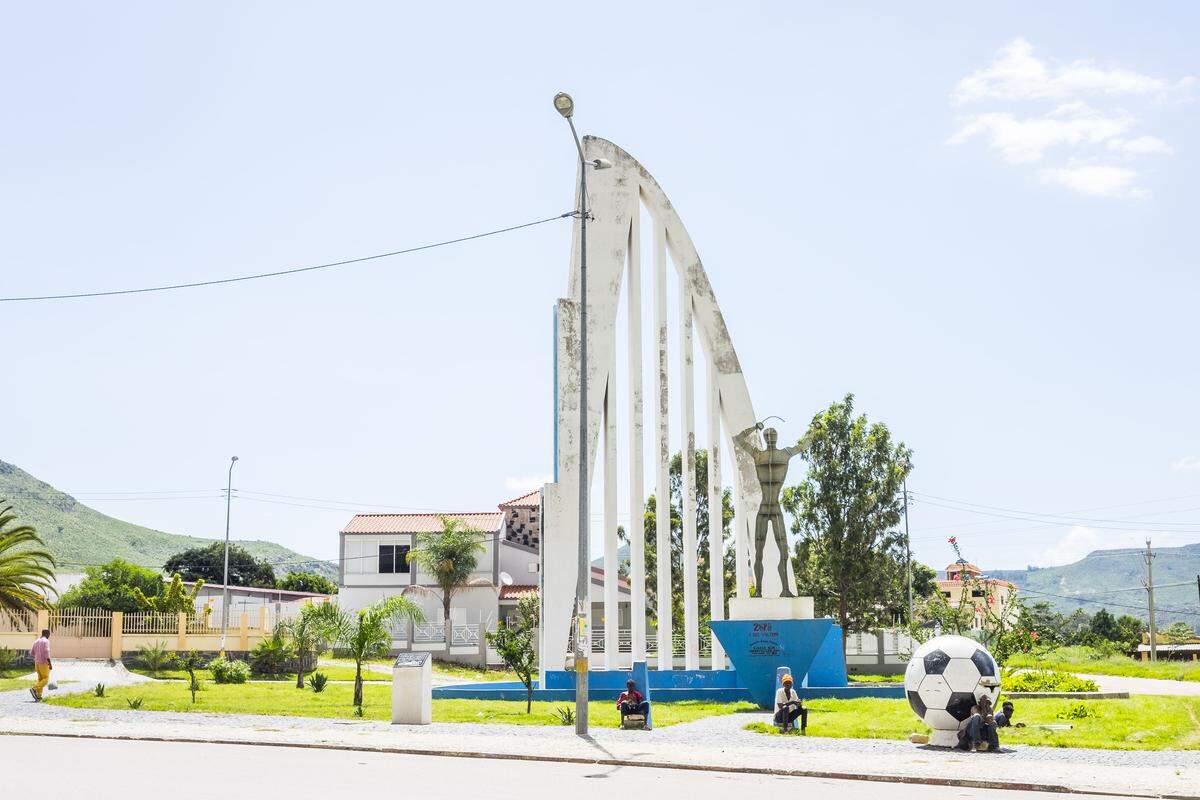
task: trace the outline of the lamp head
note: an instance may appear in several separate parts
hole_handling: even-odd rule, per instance
[[[595,170],[602,170],[611,168],[613,165],[611,161],[603,158],[596,158],[590,162]]]
[[[236,456],[232,456],[231,458],[231,462],[236,462],[240,459]]]
[[[573,116],[574,102],[570,95],[564,92],[559,92],[553,99],[555,109],[565,118],[569,119]]]

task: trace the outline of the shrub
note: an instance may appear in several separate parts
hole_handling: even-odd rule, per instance
[[[166,642],[158,641],[153,644],[139,647],[137,660],[141,667],[155,676],[168,668],[174,659],[173,653],[167,649]]]
[[[573,725],[575,721],[575,715],[573,709],[569,707],[561,707],[555,709],[555,713],[559,720],[562,726]]]
[[[94,693],[97,698],[102,698],[105,696],[105,692],[106,686],[102,683],[98,683],[94,689]]]
[[[315,672],[309,676],[309,681],[312,691],[315,693],[319,693],[323,691],[326,686],[328,679],[326,675],[320,672]]]
[[[18,651],[7,648],[0,648],[0,673],[17,667],[19,656]]]
[[[1091,706],[1083,702],[1078,702],[1065,709],[1057,713],[1056,717],[1060,719],[1081,719],[1099,716],[1099,713]]]
[[[1005,678],[1004,689],[1010,692],[1093,692],[1098,690],[1098,686],[1094,681],[1066,673],[1049,670],[1040,670],[1017,673]]]
[[[291,643],[284,637],[281,630],[277,629],[272,636],[263,640],[253,648],[250,654],[250,670],[255,674],[275,677],[291,672],[291,667],[295,658],[295,650]]]
[[[364,711],[362,705],[356,705],[354,713],[356,717],[361,718],[364,716]]]
[[[209,668],[213,676],[214,682],[220,684],[243,684],[248,680],[250,673],[250,667],[244,662],[236,659],[232,660],[223,657],[219,657],[209,662]]]
[[[136,710],[140,709],[143,703],[143,698],[139,696],[139,697],[127,699],[127,704],[131,710]]]

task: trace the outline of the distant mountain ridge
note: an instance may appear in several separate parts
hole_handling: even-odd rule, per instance
[[[39,532],[50,551],[59,562],[59,573],[83,572],[85,565],[104,563],[116,557],[157,569],[172,555],[189,548],[209,545],[216,540],[163,532],[123,521],[100,513],[12,464],[0,460],[0,500],[8,500],[17,512],[19,523],[31,525]],[[262,540],[238,540],[238,544],[255,556],[272,564],[278,577],[293,571],[311,571],[336,580],[338,572],[336,564],[303,555],[276,543]]]

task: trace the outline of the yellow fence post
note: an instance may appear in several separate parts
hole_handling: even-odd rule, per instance
[[[187,618],[184,612],[178,612],[177,635],[177,651],[182,652],[186,652],[187,648]]]
[[[112,612],[111,635],[111,658],[114,660],[120,660],[123,652],[123,612],[117,611]]]
[[[35,633],[40,634],[41,631],[49,629],[49,610],[37,610],[36,627]]]
[[[248,612],[243,611],[241,615],[240,638],[240,649],[244,652],[249,651],[249,633],[248,629],[249,623],[249,616]]]
[[[266,636],[267,632],[267,616],[268,612],[266,604],[259,606],[259,620],[258,627],[261,632],[261,635]]]

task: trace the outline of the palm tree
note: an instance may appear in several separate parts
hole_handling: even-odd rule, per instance
[[[337,641],[340,646],[346,650],[355,662],[353,705],[362,706],[362,663],[370,658],[386,654],[389,650],[392,638],[390,627],[402,619],[410,619],[417,623],[423,621],[423,613],[418,605],[403,597],[392,596],[355,612],[340,612]]]
[[[341,619],[336,605],[329,603],[310,603],[303,607],[298,616],[280,623],[280,630],[291,639],[295,652],[297,677],[296,688],[304,688],[304,678],[311,661],[315,662],[317,656],[327,648],[330,643],[338,638]]]
[[[416,562],[420,569],[432,574],[440,592],[444,615],[444,633],[447,656],[450,650],[452,639],[451,607],[453,596],[465,587],[472,585],[491,585],[486,581],[472,581],[470,577],[477,565],[477,556],[485,551],[483,533],[465,526],[460,521],[446,516],[441,516],[442,532],[417,534],[416,545],[408,554],[409,562]]]
[[[48,607],[47,595],[54,593],[54,559],[44,546],[44,542],[33,527],[26,525],[15,525],[17,516],[11,506],[4,506],[0,513],[0,611],[13,612]]]

